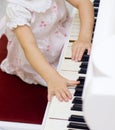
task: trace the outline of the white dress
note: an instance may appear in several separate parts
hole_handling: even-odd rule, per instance
[[[19,76],[23,81],[28,83],[31,84],[40,84],[46,86],[47,86],[46,82],[43,80],[39,74],[35,72],[35,71],[31,66],[25,57],[24,53],[15,35],[12,30],[18,26],[25,25],[27,25],[31,27],[32,31],[33,32],[37,42],[38,47],[39,47],[49,63],[56,69],[58,64],[60,55],[65,42],[68,36],[71,20],[71,18],[68,11],[64,0],[8,0],[8,5],[6,11],[6,23],[7,27],[5,33],[8,38],[7,52],[8,50],[7,56],[2,62],[0,68],[4,71],[9,74],[13,74]],[[39,59],[35,59],[38,60],[40,63]]]

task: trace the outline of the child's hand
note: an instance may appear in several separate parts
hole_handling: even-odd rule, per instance
[[[51,100],[54,95],[58,98],[59,101],[66,101],[66,102],[70,100],[72,97],[71,93],[70,92],[67,87],[68,86],[74,86],[80,83],[79,81],[73,81],[66,79],[59,75],[55,77],[53,77],[53,79],[48,82],[48,101],[52,101]]]
[[[73,43],[72,48],[72,59],[76,61],[80,61],[81,60],[83,55],[86,49],[87,51],[88,49],[88,55],[90,55],[91,47],[91,42],[77,41]]]

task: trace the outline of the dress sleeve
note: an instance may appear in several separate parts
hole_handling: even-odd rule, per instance
[[[31,15],[30,11],[25,8],[22,6],[14,4],[9,4],[7,7],[6,11],[7,21],[7,25],[11,30],[12,28],[12,30],[18,26],[26,25],[30,26],[31,19]]]

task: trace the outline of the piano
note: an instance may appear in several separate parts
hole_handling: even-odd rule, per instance
[[[71,52],[70,50],[72,42],[74,38],[74,34],[75,28],[73,24],[72,31],[70,35],[70,39],[68,45],[64,48],[64,52],[62,54],[59,70],[60,74],[70,79],[78,79],[82,82],[75,88],[69,88],[73,96],[72,100],[68,102],[60,102],[54,97],[51,103],[48,104],[47,109],[45,116],[44,123],[44,130],[100,130],[115,130],[115,74],[115,68],[114,70],[115,62],[115,15],[114,11],[115,5],[115,0],[94,0],[95,22],[94,31],[92,39],[92,49],[91,54],[89,59],[85,53],[84,60],[81,62],[75,62],[70,59]],[[74,18],[73,23],[74,23]]]
[[[100,0],[100,9],[98,13],[98,18],[96,24],[95,33],[93,41],[92,51],[91,53],[87,71],[87,76],[84,87],[83,96],[83,110],[85,119],[87,123],[91,130],[115,130],[115,67],[114,69],[115,63],[115,57],[114,59],[115,53],[115,14],[113,14],[114,10],[115,1],[113,0]]]
[[[52,101],[49,103],[48,103],[44,119],[44,130],[86,130],[90,130],[90,123],[86,120],[84,111],[84,107],[83,103],[85,99],[83,101],[83,96],[84,94],[84,98],[88,95],[84,92],[86,88],[85,82],[86,82],[88,67],[90,71],[89,63],[90,59],[86,52],[84,54],[81,61],[80,62],[72,61],[71,58],[71,46],[72,44],[76,39],[78,37],[80,24],[79,20],[78,11],[77,9],[73,9],[72,16],[73,14],[73,22],[71,28],[69,40],[67,44],[65,44],[60,60],[58,70],[61,75],[69,79],[74,80],[80,80],[80,84],[75,87],[73,87],[69,88],[69,89],[73,96],[72,100],[71,100],[68,102],[61,102],[55,97],[53,97]],[[95,21],[94,27],[94,31],[95,33],[95,28],[97,20],[98,11],[100,7],[100,0],[94,0],[93,3],[94,7]],[[94,33],[92,35],[92,44],[94,40]],[[87,104],[85,103],[86,107],[88,103]],[[90,113],[91,112],[87,113],[90,114]],[[103,130],[105,129],[100,129]]]

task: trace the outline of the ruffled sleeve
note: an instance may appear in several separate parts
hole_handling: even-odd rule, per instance
[[[9,4],[7,7],[6,11],[7,21],[7,26],[11,29],[13,29],[17,27],[18,26],[26,25],[30,26],[31,19],[31,15],[30,11],[25,8],[22,6],[14,4]]]
[[[6,0],[10,3],[14,3],[18,5],[22,5],[20,6],[24,7],[33,12],[34,11],[39,13],[44,12],[50,8],[53,2],[53,0]]]

